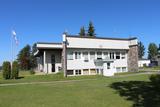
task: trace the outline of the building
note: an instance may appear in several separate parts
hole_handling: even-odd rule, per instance
[[[46,43],[38,42],[37,45],[37,49],[38,49],[35,55],[38,59],[38,66],[37,70],[42,72],[49,73],[56,73],[62,70],[66,71],[68,76],[77,75],[91,75],[102,74],[106,76],[111,76],[115,74],[113,73],[120,72],[125,72],[129,71],[133,72],[138,70],[138,61],[137,38],[130,38],[126,39],[122,38],[114,38],[92,37],[85,37],[75,36],[63,34],[63,42],[61,43]]]
[[[147,66],[145,67],[150,66],[148,65],[152,62],[148,59],[140,59],[138,62],[138,67],[144,67]]]

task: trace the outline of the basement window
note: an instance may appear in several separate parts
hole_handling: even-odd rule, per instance
[[[73,70],[67,70],[67,75],[73,75]]]
[[[75,74],[77,75],[81,75],[81,70],[75,70]]]

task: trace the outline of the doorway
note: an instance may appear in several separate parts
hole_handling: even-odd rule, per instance
[[[55,55],[51,55],[51,62],[52,68],[52,72],[55,72]]]

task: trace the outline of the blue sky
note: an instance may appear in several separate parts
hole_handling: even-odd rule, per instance
[[[146,48],[150,42],[154,42],[158,45],[160,42],[160,0],[0,0],[0,47],[1,45],[0,52],[0,65],[5,60],[11,60],[11,48],[10,44],[11,30],[13,28],[15,29],[20,42],[18,48],[17,46],[16,53],[23,47],[27,44],[31,45],[37,41],[46,42],[61,42],[61,35],[67,28],[68,34],[76,34],[79,32],[79,28],[82,26],[88,27],[88,23],[90,20],[93,21],[96,31],[97,36],[110,37],[118,37],[127,38],[132,36],[136,36],[140,40],[143,42]]]

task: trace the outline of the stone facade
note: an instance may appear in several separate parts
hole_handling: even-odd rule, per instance
[[[134,45],[129,47],[130,48],[128,52],[128,71],[130,72],[134,72],[138,71],[138,46],[137,45]]]

